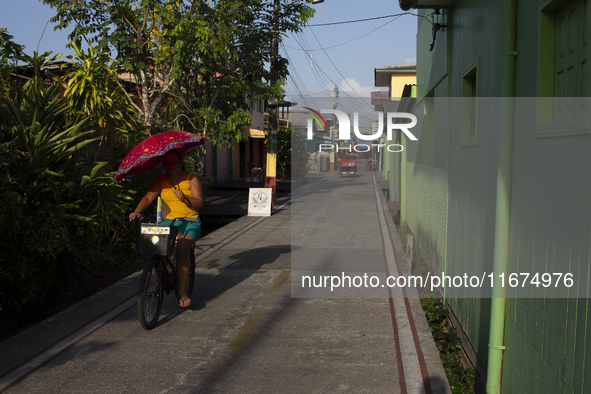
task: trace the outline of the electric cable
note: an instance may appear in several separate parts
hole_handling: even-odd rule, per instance
[[[288,73],[288,77],[291,79],[293,84],[300,95],[306,101],[306,105],[310,106],[306,97],[311,96],[301,78],[297,69],[292,65],[293,73],[294,74],[292,77],[292,72]],[[282,43],[280,43],[282,51],[285,55],[289,65],[293,64],[290,56],[288,52],[285,48]],[[304,90],[305,90],[306,94],[303,93],[300,88],[300,85],[302,85]]]
[[[427,16],[418,15],[410,13],[406,13],[404,14],[396,14],[391,16],[393,19],[387,22],[373,30],[369,31],[369,32],[350,40],[343,43],[328,47],[324,48],[316,49],[307,49],[307,51],[319,51],[336,48],[350,43],[355,41],[368,35],[380,29],[393,22],[402,16],[407,15],[412,15],[425,18],[425,20],[432,24],[434,24],[426,18]],[[286,45],[288,48],[296,50],[304,50],[292,47]],[[317,25],[305,25],[308,27],[319,26]]]
[[[317,81],[320,86],[321,89],[324,89],[326,95],[330,97],[330,92],[327,88],[327,82],[323,75],[318,72],[313,66],[316,62],[314,61],[313,57],[310,57],[311,65],[313,74]],[[307,40],[305,39],[305,35],[301,35],[301,37],[299,41],[296,37],[293,37],[296,42],[299,45],[305,50],[305,46],[307,45]]]
[[[324,92],[327,98],[331,96],[331,92],[325,87],[329,84],[324,82],[327,78],[333,85],[337,85],[312,57],[310,62],[317,67],[316,68],[312,67],[314,75],[321,87],[326,90]],[[306,37],[302,33],[300,40],[296,37],[292,37],[300,46],[302,51],[307,52],[310,50],[305,47],[309,47]],[[359,119],[369,123],[370,125],[374,120],[370,118],[362,111],[359,111],[359,108],[355,108],[355,112],[359,112]],[[325,53],[339,74],[361,100],[361,97],[350,84],[334,64],[326,52]],[[371,112],[375,112],[375,109],[367,104],[362,102],[362,106],[366,107]],[[356,99],[346,91],[341,89],[345,96],[347,96],[352,99]],[[339,105],[344,109],[348,109],[342,105]],[[318,37],[313,33],[318,42]],[[284,45],[282,46],[290,48],[288,47],[290,46]]]
[[[328,26],[345,24],[361,22],[376,20],[407,15],[411,15],[419,17],[423,17],[423,16],[416,14],[411,13],[413,12],[405,12],[403,13],[395,14],[377,17],[368,18],[355,20],[328,23],[318,24],[310,24],[305,26],[309,27],[313,27]]]
[[[361,97],[358,92],[354,89],[348,81],[340,71],[334,63],[326,51],[323,49],[324,53],[335,69],[343,79],[345,82],[358,97]],[[321,43],[320,42],[313,30],[313,29],[310,28],[310,30],[314,36],[320,47],[323,48]]]

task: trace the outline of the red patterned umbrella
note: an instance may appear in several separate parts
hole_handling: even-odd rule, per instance
[[[183,155],[196,147],[205,143],[207,139],[198,135],[182,131],[168,131],[151,136],[134,147],[123,160],[114,178],[117,183],[134,175],[142,174],[162,164],[163,157],[168,152],[172,150],[177,150]]]

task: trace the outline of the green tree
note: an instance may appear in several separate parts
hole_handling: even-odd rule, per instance
[[[125,118],[126,110],[130,109],[130,103],[127,98],[127,94],[123,88],[118,82],[117,68],[111,66],[112,60],[108,53],[100,48],[90,47],[86,52],[78,47],[75,43],[71,43],[71,47],[75,50],[76,54],[68,57],[72,62],[66,66],[68,70],[65,76],[66,85],[65,96],[71,109],[75,112],[93,117],[100,128],[109,126],[123,132],[132,127]]]
[[[133,119],[133,109],[132,104],[129,100],[126,92],[119,82],[116,68],[111,66],[112,60],[108,53],[100,48],[91,46],[86,52],[80,49],[76,44],[70,44],[77,54],[68,57],[72,62],[64,66],[68,70],[64,77],[66,85],[64,95],[72,112],[76,115],[82,115],[91,119],[95,125],[100,137],[100,142],[95,154],[95,161],[101,151],[103,144],[107,142],[107,137],[114,131],[122,135],[127,135],[130,130],[134,130]]]
[[[0,94],[10,95],[16,84],[11,75],[14,71],[18,61],[23,59],[23,52],[24,46],[16,44],[13,40],[13,36],[9,34],[5,28],[0,28],[0,83],[1,89]]]
[[[255,0],[182,1],[156,0],[43,0],[56,9],[57,14],[53,19],[61,29],[73,25],[70,37],[79,44],[82,38],[117,52],[117,59],[136,79],[140,89],[137,109],[142,115],[145,126],[176,124],[180,128],[204,134],[216,144],[229,145],[231,139],[243,139],[241,129],[251,121],[246,107],[246,92],[256,99],[270,93],[279,97],[282,79],[287,76],[287,64],[282,60],[279,65],[279,81],[272,86],[266,65],[269,61],[273,18],[278,21],[280,34],[298,30],[314,12],[307,4],[308,0],[282,0],[279,14],[274,13],[273,1]]]
[[[290,178],[294,180],[300,180],[304,178],[307,173],[307,163],[309,156],[306,146],[306,141],[302,134],[289,128],[282,128],[278,130],[277,139],[277,162],[278,176],[285,178]]]
[[[216,144],[229,146],[232,139],[240,140],[242,136],[240,129],[241,125],[249,124],[251,120],[248,114],[247,98],[255,100],[269,95],[280,97],[283,93],[281,86],[287,74],[287,63],[283,59],[277,66],[279,80],[270,86],[271,77],[268,65],[270,61],[272,31],[271,27],[274,14],[273,1],[251,1],[238,4],[234,2],[218,2],[214,12],[210,12],[205,21],[209,23],[208,42],[190,41],[186,44],[197,47],[186,52],[190,54],[198,52],[200,56],[183,59],[184,70],[181,74],[175,91],[181,99],[182,108],[194,121],[193,126]],[[304,1],[283,1],[276,16],[279,23],[279,33],[298,31],[313,13],[312,9],[306,6]],[[199,24],[178,25],[178,29],[187,31],[184,35],[190,37],[199,34]]]

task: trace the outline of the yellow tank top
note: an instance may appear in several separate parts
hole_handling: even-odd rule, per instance
[[[173,193],[174,190],[172,185],[169,180],[167,175],[162,175],[161,186],[161,192],[160,194],[163,201],[168,205],[170,212],[166,215],[166,219],[171,219],[183,217],[188,218],[197,218],[199,214],[198,210],[190,207],[185,202],[181,202]],[[187,174],[183,180],[176,186],[187,196],[194,197],[189,188],[189,179],[191,178],[191,174]]]

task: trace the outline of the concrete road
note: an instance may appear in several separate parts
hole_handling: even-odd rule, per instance
[[[279,206],[270,218],[243,217],[198,241],[196,252],[198,263],[192,306],[184,310],[176,306],[172,295],[166,297],[158,326],[150,331],[143,330],[137,322],[135,299],[139,275],[134,275],[20,334],[0,344],[0,392],[19,393],[352,393],[449,393],[449,388],[418,299],[387,296],[379,297],[347,293],[330,298],[323,294],[313,298],[301,290],[299,271],[325,272],[346,269],[351,275],[366,270],[382,275],[392,272],[394,259],[401,268],[406,264],[390,218],[384,212],[386,204],[376,186],[374,173],[361,173],[348,179],[333,175],[309,178],[304,188],[292,191],[291,197],[278,201]],[[340,226],[348,214],[354,236],[334,243],[331,231]],[[343,256],[344,265],[326,267],[327,255],[346,250],[352,261],[365,262],[362,270]],[[371,204],[374,215],[357,215],[350,220],[355,204]],[[320,244],[326,254],[311,254]],[[305,217],[306,206],[316,207]],[[287,202],[291,198],[297,203],[293,206]]]

